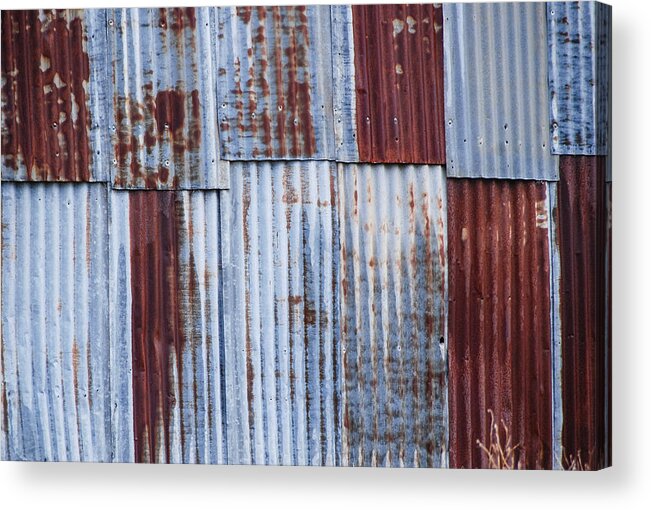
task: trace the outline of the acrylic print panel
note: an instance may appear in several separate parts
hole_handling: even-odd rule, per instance
[[[0,458],[7,461],[58,461],[400,467],[596,470],[611,466],[611,307],[610,6],[593,2],[86,9],[2,12],[2,342],[0,352]]]

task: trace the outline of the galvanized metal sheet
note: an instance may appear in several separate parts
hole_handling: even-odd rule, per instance
[[[447,364],[446,319],[447,310],[446,207],[445,173],[442,166],[340,165],[338,178],[339,218],[342,230],[340,251],[341,267],[340,289],[342,322],[341,337],[343,356],[343,411],[342,464],[348,466],[412,466],[445,467],[447,463]]]
[[[445,163],[445,137],[443,91],[443,54],[442,5],[416,5],[375,5],[333,6],[333,58],[335,99],[337,159],[341,161],[399,163]]]
[[[231,160],[286,159],[334,159],[334,139],[332,104],[331,24],[329,6],[312,5],[284,7],[225,7],[219,9],[219,35],[218,102],[221,149],[223,158]]]
[[[16,181],[101,181],[108,179],[106,124],[108,102],[103,75],[106,65],[106,51],[105,10],[77,10],[2,11],[2,179]]]
[[[112,461],[111,424],[112,405],[109,388],[108,239],[107,188],[101,184],[84,184],[2,183],[2,417],[0,431],[3,460],[48,461]]]
[[[220,290],[222,260],[219,227],[219,199],[217,191],[134,191],[129,193],[114,191],[112,195],[113,218],[122,222],[111,225],[115,236],[113,251],[121,259],[112,266],[118,273],[113,280],[120,282],[120,289],[113,297],[113,314],[127,318],[126,327],[120,327],[113,341],[117,356],[131,345],[132,381],[133,433],[123,428],[122,444],[133,434],[135,462],[225,463],[223,400],[223,329]]]
[[[340,456],[340,355],[337,290],[339,263],[338,255],[339,235],[336,208],[336,181],[334,164],[329,162],[232,163],[230,204],[222,208],[223,247],[228,250],[231,263],[225,267],[224,307],[227,435],[229,464],[339,465]]]
[[[558,157],[552,155],[549,124],[547,61],[546,10],[544,3],[496,3],[470,4],[452,3],[443,5],[444,21],[445,105],[447,172],[450,177],[475,177],[550,180],[558,180]]]
[[[449,295],[450,437],[450,465],[454,468],[490,468],[489,459],[477,444],[479,440],[486,446],[496,443],[490,413],[494,415],[503,448],[509,437],[515,450],[512,467],[549,470],[552,466],[552,365],[550,340],[552,324],[550,293],[550,187],[544,182],[450,179],[448,183]]]
[[[550,108],[552,147],[554,154],[577,155],[606,155],[609,151],[610,42],[611,36],[611,6],[597,2],[587,1],[583,2],[548,2],[547,8]]]
[[[605,408],[607,396],[606,368],[607,352],[606,329],[606,259],[605,255],[606,237],[606,210],[605,157],[585,156],[562,156],[561,161],[561,179],[559,183],[559,250],[561,258],[561,293],[562,341],[563,461],[566,466],[578,458],[586,469],[596,470],[606,466],[606,445],[607,413]]]
[[[217,139],[216,74],[216,8],[151,9],[117,9],[109,11],[107,20],[112,66],[111,95],[115,118],[111,130],[114,155],[112,169],[113,183],[116,188],[143,189],[217,189],[228,187],[228,164],[220,162]]]

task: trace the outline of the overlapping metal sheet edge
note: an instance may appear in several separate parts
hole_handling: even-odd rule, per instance
[[[338,164],[339,219],[341,227],[340,273],[343,404],[342,466],[411,466],[446,467],[448,463],[447,374],[447,302],[446,177],[442,166],[420,166]]]
[[[595,1],[551,2],[546,4],[547,8],[550,108],[550,121],[553,153],[565,155],[607,155],[609,150],[609,125],[611,6]]]
[[[135,189],[217,189],[228,187],[228,164],[220,161],[218,143],[217,101],[216,8],[198,7],[169,9],[137,8],[112,9],[108,11],[109,68],[106,72],[111,91],[109,98],[114,113],[110,129],[113,150],[112,165],[113,187]]]
[[[448,323],[450,410],[450,465],[454,468],[488,468],[490,461],[477,444],[480,440],[486,447],[497,444],[489,410],[493,413],[502,447],[510,437],[510,446],[515,448],[513,464],[516,468],[551,468],[553,451],[552,326],[550,224],[553,202],[553,183],[525,181],[474,179],[449,179],[447,184],[449,263],[449,318]]]
[[[449,177],[473,177],[517,179],[558,180],[558,156],[552,155],[549,124],[547,61],[546,10],[544,3],[525,3],[443,4],[444,23],[445,105],[447,173]]]
[[[112,402],[110,397],[108,275],[108,201],[106,185],[98,183],[57,184],[4,182],[2,186],[2,417],[2,460],[49,461],[82,461],[105,462],[112,460],[111,427]]]
[[[337,160],[357,162],[445,164],[445,135],[443,89],[443,58],[442,9],[440,4],[412,4],[408,5],[371,5],[333,6],[333,65],[336,120]]]
[[[138,462],[203,463],[226,463],[223,407],[223,324],[221,294],[221,278],[220,199],[217,191],[141,191],[112,191],[112,253],[117,259],[112,260],[113,281],[119,282],[112,306],[114,316],[112,346],[122,374],[113,386],[118,399],[128,404],[115,419],[119,460],[134,460]]]
[[[597,470],[607,466],[606,441],[608,414],[606,410],[608,394],[606,376],[607,358],[606,307],[606,261],[605,250],[607,234],[606,229],[606,189],[605,176],[606,156],[561,156],[561,179],[558,185],[559,248],[561,273],[560,289],[562,328],[562,356],[563,454],[562,461],[565,467],[578,460],[585,469]]]
[[[218,84],[219,128],[222,157],[229,160],[325,159],[335,159],[332,101],[332,74],[330,6],[320,5],[278,7],[221,7],[218,12]]]
[[[2,72],[3,77],[2,100],[2,181],[103,181],[109,179],[108,148],[106,133],[109,103],[103,78],[107,63],[106,12],[102,9],[75,10],[2,11]],[[30,80],[41,86],[28,86]],[[41,30],[40,36],[35,35],[35,30]]]
[[[224,240],[229,235],[230,263],[224,272],[225,322],[229,329],[225,335],[227,403],[228,461],[234,464],[339,465],[341,448],[339,387],[340,367],[338,310],[339,234],[336,206],[336,164],[326,161],[294,161],[290,162],[232,162],[230,205],[222,208]]]

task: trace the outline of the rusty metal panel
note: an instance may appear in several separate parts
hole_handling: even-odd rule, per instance
[[[449,301],[450,466],[454,468],[489,468],[488,459],[477,445],[478,440],[486,445],[490,443],[491,410],[498,424],[504,419],[513,446],[517,445],[513,462],[517,468],[552,468],[552,383],[550,285],[550,191],[547,183],[527,181],[450,179],[448,183]],[[500,435],[503,445],[506,437],[500,424]]]
[[[341,337],[343,357],[343,398],[342,464],[346,466],[400,466],[447,467],[447,359],[446,326],[447,304],[446,213],[445,171],[442,166],[339,165],[338,173],[339,217],[342,230],[340,252]]]
[[[611,35],[611,6],[594,1],[576,2],[547,2],[550,115],[553,154],[576,155],[608,155],[609,147],[610,43]]]
[[[339,261],[338,255],[339,235],[336,208],[336,176],[334,162],[233,162],[231,177],[230,205],[222,209],[224,240],[231,261],[224,275],[224,299],[228,304],[224,315],[226,365],[228,461],[233,464],[338,465],[340,456],[340,410],[339,393],[340,355],[337,288]]]
[[[606,388],[606,277],[605,273],[606,211],[605,157],[593,156],[561,156],[561,179],[559,183],[559,248],[561,260],[562,369],[563,435],[564,462],[579,457],[586,468],[596,470],[606,466],[605,447],[607,414],[605,408],[607,395]]]
[[[331,31],[329,6],[310,5],[283,7],[224,7],[219,9],[218,44],[219,57],[217,87],[221,149],[223,157],[230,160],[287,159],[334,159],[332,100]]]
[[[447,175],[453,177],[473,177],[550,180],[558,180],[558,157],[551,154],[547,68],[546,8],[543,2],[524,3],[443,3],[444,24],[445,104]]]
[[[417,163],[445,164],[445,136],[443,90],[443,31],[442,8],[440,4],[415,4],[411,5],[373,5],[333,6],[333,59],[335,100],[337,160],[354,162]]]
[[[112,66],[111,93],[114,117],[111,128],[111,138],[113,147],[112,170],[114,187],[133,189],[220,189],[228,186],[228,163],[220,162],[217,138],[216,75],[216,8],[197,8],[153,9],[117,9],[109,11],[107,24]]]
[[[102,181],[108,178],[107,158],[108,150],[106,132],[107,100],[103,75],[106,64],[106,48],[105,11],[100,9],[84,10],[2,11],[2,179],[16,181]]]
[[[114,222],[110,228],[114,238],[112,251],[119,259],[111,262],[121,288],[112,298],[113,314],[126,318],[126,325],[114,324],[117,329],[112,348],[126,350],[132,362],[130,388],[133,409],[131,416],[125,412],[120,419],[121,423],[132,417],[132,432],[123,426],[120,439],[126,455],[130,454],[126,442],[133,436],[133,460],[141,462],[225,463],[222,403],[223,399],[222,305],[220,295],[222,262],[219,223],[219,200],[218,191],[114,191],[111,196]]]
[[[605,403],[606,407],[605,417],[606,423],[606,431],[605,466],[612,466],[612,184],[606,183],[606,213],[607,217],[606,234],[607,238],[606,243],[606,318],[607,351],[605,358],[605,372],[606,390],[607,394]]]
[[[112,405],[109,389],[108,234],[107,190],[105,185],[83,183],[77,184],[4,183],[2,188],[2,413],[1,439],[3,460],[48,461],[112,461],[111,426]]]

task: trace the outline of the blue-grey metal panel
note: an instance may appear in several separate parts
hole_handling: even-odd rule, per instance
[[[231,160],[287,159],[334,159],[330,6],[311,5],[283,7],[225,7],[219,9],[218,70],[218,103],[221,151],[224,158]]]
[[[1,444],[3,444],[2,460],[51,461],[111,461],[111,401],[109,389],[108,224],[107,190],[104,184],[2,183],[2,349],[3,379]]]
[[[444,4],[445,105],[447,174],[452,177],[471,177],[558,180],[558,158],[552,155],[550,141],[547,66],[546,8],[544,3],[495,3],[469,4]]]
[[[114,190],[111,194],[111,277],[115,290],[111,295],[112,330],[111,349],[113,374],[112,389],[115,401],[121,404],[114,413],[116,460],[123,461],[137,460],[154,462],[226,464],[223,401],[223,319],[221,289],[221,270],[227,264],[222,253],[220,223],[220,199],[218,191],[150,191],[130,192]],[[156,366],[135,363],[135,350],[134,341],[141,342],[145,350],[161,348],[159,356],[163,356],[162,344],[169,335],[181,335],[180,351],[170,349],[170,358],[161,360],[166,369],[158,371]],[[135,413],[147,414],[150,403],[143,400],[160,398],[155,393],[162,388],[169,388],[170,394],[161,400],[165,405],[149,418],[147,437],[134,437]],[[175,232],[174,238],[166,245],[161,238],[146,248],[149,252],[136,255],[134,247],[149,244],[133,235],[147,230],[153,232],[165,230]],[[166,331],[167,320],[155,312],[166,309],[165,298],[179,305],[177,331]],[[159,260],[176,260],[178,274],[172,276],[146,262],[155,253]],[[153,217],[144,217],[134,213],[134,203],[137,199],[147,201],[154,206],[137,209],[151,212]],[[135,394],[135,375],[146,382],[144,386],[149,394]],[[157,205],[174,203],[173,214],[162,214]],[[174,296],[164,296],[165,289],[170,289],[170,278],[175,278]],[[148,302],[134,304],[134,289]],[[154,326],[140,329],[134,325],[137,321]],[[145,318],[133,314],[144,310]],[[160,199],[165,192],[170,200]],[[170,245],[176,248],[174,252],[167,251]]]
[[[334,113],[335,147],[337,161],[352,162],[359,162],[359,152],[356,138],[357,124],[357,112],[355,84],[354,40],[352,22],[352,7],[348,5],[331,5],[332,38],[332,58],[334,101],[333,109]]]
[[[342,464],[349,466],[418,466],[443,467],[448,465],[447,331],[447,272],[446,177],[442,166],[340,165],[338,172],[339,213],[341,229],[341,337],[343,357],[343,413]]]
[[[113,185],[118,188],[177,189],[218,189],[228,186],[228,165],[220,162],[217,139],[216,76],[216,8],[199,7],[170,9],[117,9],[109,11],[107,20],[112,64],[111,99],[115,115],[111,127],[113,150]]]
[[[547,3],[550,114],[553,154],[572,155],[607,155],[609,150],[609,110],[611,6],[593,1]]]
[[[228,460],[230,464],[338,465],[340,456],[339,365],[339,337],[337,289],[339,260],[338,255],[339,238],[336,208],[336,183],[335,164],[329,161],[232,163],[230,205],[222,208],[222,229],[231,262],[225,269],[224,284],[225,316],[225,353]]]

